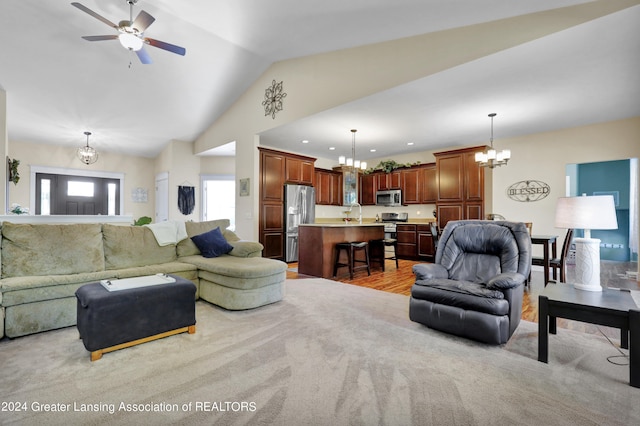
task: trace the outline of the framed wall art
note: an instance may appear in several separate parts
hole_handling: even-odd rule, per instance
[[[250,194],[250,178],[239,179],[239,196],[249,196]]]

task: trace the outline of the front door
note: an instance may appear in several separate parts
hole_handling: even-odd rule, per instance
[[[118,215],[120,208],[119,203],[119,180],[115,179],[36,173],[36,214],[67,215]]]

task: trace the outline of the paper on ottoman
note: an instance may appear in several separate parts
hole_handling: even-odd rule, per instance
[[[109,291],[117,291],[150,286],[172,283],[176,282],[176,279],[166,274],[157,274],[154,275],[121,279],[117,279],[101,280],[100,282],[103,287]]]

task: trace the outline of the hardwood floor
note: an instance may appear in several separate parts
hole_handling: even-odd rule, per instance
[[[404,295],[410,295],[411,287],[415,280],[412,270],[413,265],[420,262],[405,260],[399,260],[399,266],[397,270],[393,261],[387,260],[385,264],[385,273],[377,265],[372,268],[370,277],[366,271],[355,272],[354,279],[350,280],[347,273],[338,276],[335,280],[348,284],[361,286]],[[603,262],[601,266],[603,283],[610,287],[627,288],[634,290],[640,290],[640,285],[638,281],[626,279],[620,276],[631,269],[635,270],[637,264],[614,262]],[[544,287],[543,271],[532,271],[531,283],[524,290],[522,319],[533,322],[538,322],[538,296]],[[611,338],[619,339],[619,331],[614,329],[561,319],[557,319],[557,326],[594,334],[603,333]],[[287,279],[312,278],[297,273],[297,263],[290,263],[287,273]],[[567,281],[571,282],[573,271],[570,265],[567,271]]]

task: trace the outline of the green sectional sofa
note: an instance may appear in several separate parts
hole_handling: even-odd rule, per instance
[[[261,257],[262,244],[241,240],[227,228],[230,222],[226,219],[199,223],[186,221],[185,227],[189,237],[195,236],[219,227],[233,250],[216,258],[204,258],[190,237],[175,244],[160,246],[149,227],[103,224],[16,224],[4,221],[1,228],[0,336],[16,337],[76,324],[76,302],[75,291],[82,285],[105,279],[120,279],[161,273],[178,275],[195,283],[197,288],[196,296],[227,309],[249,309],[282,300],[287,263]]]

